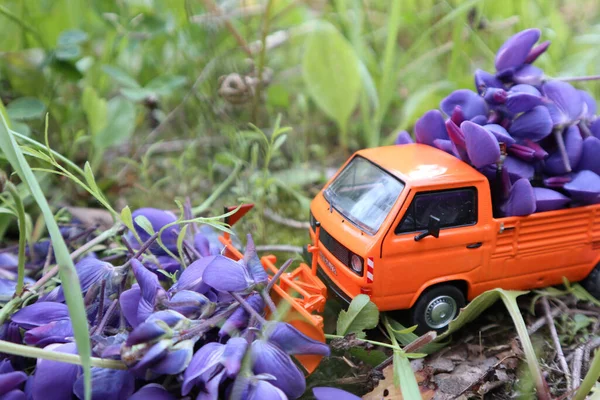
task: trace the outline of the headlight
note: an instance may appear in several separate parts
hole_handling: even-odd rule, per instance
[[[361,258],[355,254],[353,254],[351,258],[350,266],[356,273],[361,274],[362,274],[363,268],[363,263]]]

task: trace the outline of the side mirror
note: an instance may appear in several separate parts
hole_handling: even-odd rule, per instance
[[[415,236],[414,239],[415,241],[419,241],[424,238],[428,236],[432,236],[436,238],[439,238],[440,226],[440,219],[430,214],[429,218],[427,230]]]

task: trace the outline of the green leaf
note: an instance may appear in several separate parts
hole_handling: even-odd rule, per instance
[[[55,55],[58,60],[65,61],[71,61],[76,59],[81,56],[81,50],[80,46],[74,45],[67,45],[56,48]]]
[[[79,280],[67,246],[64,241],[49,205],[36,178],[9,129],[4,117],[0,113],[0,148],[7,158],[13,168],[28,188],[42,212],[53,245],[53,249],[59,268],[59,273],[73,327],[75,340],[83,368],[84,375],[85,399],[91,398],[91,372],[90,368],[91,350],[86,311]]]
[[[101,192],[100,191],[97,184],[92,170],[89,162],[86,161],[85,165],[84,166],[84,177],[86,182],[92,191],[93,191],[99,194]]]
[[[122,97],[115,97],[108,102],[107,109],[107,116],[108,122],[105,128],[94,137],[94,145],[96,148],[103,149],[123,143],[129,139],[133,133],[136,123],[135,119],[136,115],[135,105],[130,101]]]
[[[573,333],[575,333],[579,331],[580,330],[585,328],[591,324],[593,320],[590,318],[582,314],[574,314],[573,318],[575,325],[573,329]]]
[[[116,82],[125,87],[130,88],[140,88],[139,83],[132,77],[120,68],[115,67],[107,65],[102,66],[102,70],[115,80]]]
[[[409,361],[405,354],[401,351],[394,351],[393,358],[393,363],[394,381],[395,385],[400,387],[403,399],[422,399],[419,387]]]
[[[159,95],[166,96],[171,94],[175,90],[185,85],[187,81],[187,77],[174,75],[170,76],[162,75],[156,78],[155,78],[148,83],[145,88]]]
[[[86,32],[79,30],[75,29],[73,30],[69,30],[63,31],[60,35],[58,39],[58,46],[70,46],[77,45],[84,42],[89,38]]]
[[[155,234],[154,228],[153,227],[150,221],[145,216],[141,215],[139,215],[134,219],[138,226],[151,236]]]
[[[16,215],[14,211],[13,211],[8,208],[4,207],[0,207],[0,214],[5,214]]]
[[[363,294],[360,294],[353,299],[347,311],[342,310],[338,316],[337,325],[337,334],[343,336],[354,333],[360,338],[364,338],[366,335],[364,331],[366,329],[371,329],[376,327],[379,321],[379,312],[377,306],[371,302],[368,296]]]
[[[288,135],[284,134],[280,136],[274,142],[272,150],[273,152],[279,149],[285,142],[287,138],[287,136]]]
[[[336,122],[342,131],[346,130],[347,121],[357,104],[361,88],[361,80],[359,60],[352,47],[347,41],[332,25],[327,24],[318,29],[309,36],[303,58],[303,76],[308,92],[317,105],[331,118]]]
[[[82,106],[89,124],[90,132],[95,135],[102,131],[107,126],[107,116],[108,112],[107,107],[107,101],[99,96],[93,88],[89,86],[86,86],[83,91],[82,98]]]
[[[155,94],[152,91],[145,88],[122,88],[120,91],[122,95],[134,102],[139,102]]]
[[[31,97],[22,97],[10,102],[6,108],[9,119],[24,120],[34,119],[42,117],[46,107],[43,102],[38,99]]]
[[[129,206],[125,206],[122,210],[120,214],[122,223],[131,231],[135,231],[134,225],[133,223],[132,214],[130,209]]]

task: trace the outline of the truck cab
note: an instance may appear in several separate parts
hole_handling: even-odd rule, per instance
[[[313,268],[329,290],[347,302],[360,293],[368,294],[381,311],[411,309],[411,323],[418,325],[420,331],[444,330],[465,303],[486,290],[497,288],[525,290],[562,283],[563,278],[573,281],[583,280],[600,260],[600,213],[597,205],[531,214],[525,217],[494,218],[488,178],[478,171],[455,157],[433,147],[419,143],[359,150],[343,165],[311,203],[311,237],[318,250],[312,254],[318,258]]]

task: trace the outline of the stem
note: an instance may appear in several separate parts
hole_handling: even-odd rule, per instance
[[[118,299],[114,299],[113,301],[107,310],[104,316],[99,324],[94,331],[94,334],[98,334],[102,335],[103,332],[106,325],[107,324],[109,319],[111,318],[114,311],[118,305]]]
[[[292,259],[288,259],[279,269],[277,272],[271,279],[268,283],[265,289],[266,293],[269,293],[274,285],[275,285],[280,277],[291,265],[293,261]]]
[[[185,340],[190,339],[209,328],[213,327],[219,322],[224,319],[228,318],[235,310],[238,306],[238,302],[234,302],[226,309],[220,313],[213,316],[201,322],[197,325],[184,332],[180,336],[181,341]]]
[[[600,351],[597,351],[593,359],[588,372],[585,377],[573,399],[574,400],[584,400],[590,392],[594,386],[597,380],[600,375]]]
[[[265,65],[266,53],[266,39],[268,34],[270,21],[270,16],[273,4],[273,0],[268,0],[265,10],[261,35],[261,47],[258,59],[257,68],[257,74],[258,82],[255,93],[253,111],[253,120],[258,126],[258,111],[263,83],[263,73]]]
[[[264,289],[260,291],[260,294],[263,299],[267,305],[273,316],[277,318],[278,317],[278,313],[277,308],[273,301],[270,297],[267,290]]]
[[[266,324],[268,322],[255,310],[238,294],[234,292],[229,292],[234,298],[249,314],[253,316],[262,324]]]
[[[17,212],[19,233],[18,268],[18,278],[15,292],[17,296],[21,295],[23,291],[25,271],[25,250],[27,239],[25,211],[21,198],[17,189],[12,182],[8,181],[6,183],[6,188],[10,194],[15,204],[15,208]]]
[[[572,81],[587,81],[600,80],[600,75],[591,75],[591,76],[571,77],[559,77],[553,78],[554,80],[565,81],[565,82]]]
[[[568,155],[562,134],[562,129],[560,128],[558,129],[554,129],[553,133],[557,142],[558,147],[561,154],[561,157],[565,167],[567,173],[572,171],[568,156]]]
[[[138,259],[153,243],[158,238],[159,234],[158,232],[154,234],[145,242],[144,242],[138,251],[122,266],[122,268],[126,268],[131,262],[134,259]]]
[[[237,163],[230,175],[221,183],[203,203],[196,207],[192,209],[192,213],[195,217],[200,214],[209,208],[212,204],[225,190],[236,178],[242,168],[242,163]]]
[[[363,342],[388,348],[396,350],[400,349],[399,348],[399,346],[371,340],[366,339],[356,338],[357,339],[363,341]],[[325,334],[325,338],[328,339],[344,339],[345,337],[341,335],[329,334]]]
[[[82,365],[81,359],[79,355],[50,351],[0,340],[0,352],[24,357],[44,359],[78,365]],[[121,361],[91,357],[91,366],[113,369],[124,370],[128,368]]]

